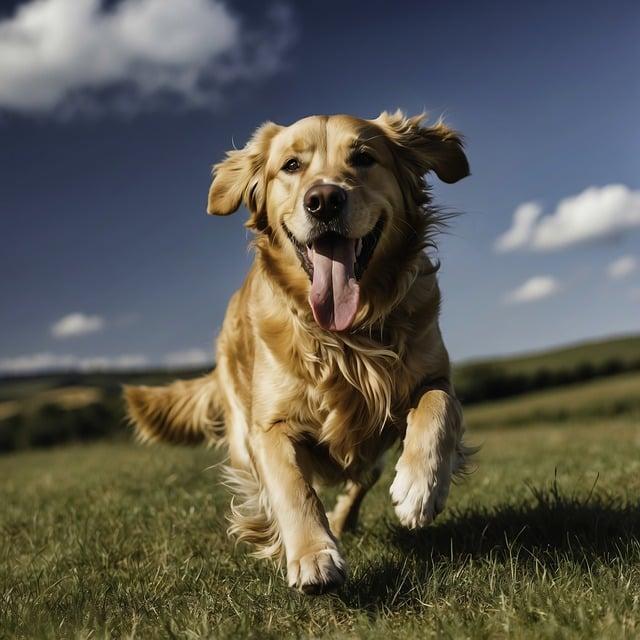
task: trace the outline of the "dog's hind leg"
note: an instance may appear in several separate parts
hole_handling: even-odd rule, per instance
[[[383,465],[383,459],[381,458],[376,465],[372,472],[359,481],[347,480],[344,491],[338,496],[334,508],[327,515],[332,533],[339,539],[344,532],[354,530],[357,525],[360,508],[365,496],[381,476]]]

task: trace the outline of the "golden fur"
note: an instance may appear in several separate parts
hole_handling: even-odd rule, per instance
[[[465,465],[461,410],[450,381],[450,364],[438,325],[440,298],[435,266],[425,252],[442,220],[431,202],[423,176],[432,170],[444,182],[455,182],[469,174],[460,136],[440,122],[426,127],[422,118],[385,113],[373,121],[343,116],[314,116],[285,127],[270,123],[261,126],[243,149],[231,151],[214,169],[207,212],[227,216],[244,203],[250,214],[247,226],[255,232],[255,261],[241,289],[231,298],[217,347],[217,367],[209,376],[160,388],[139,387],[126,389],[129,413],[142,439],[194,442],[200,439],[226,443],[230,457],[225,479],[233,494],[230,534],[255,545],[257,555],[286,557],[289,584],[311,594],[340,585],[347,572],[336,541],[344,529],[354,524],[363,496],[380,474],[384,452],[400,437],[404,444],[390,492],[402,525],[424,527],[443,509],[452,475]],[[359,308],[349,331],[324,330],[314,319],[308,301],[310,283],[292,242],[305,242],[314,224],[300,203],[308,187],[319,182],[341,184],[350,201],[343,223],[353,239],[369,234],[378,222],[384,225],[376,248],[361,278]],[[322,482],[345,482],[345,491],[328,515],[313,487]],[[354,166],[353,153],[366,153],[375,159],[371,166]],[[281,168],[293,156],[300,168],[291,173]]]

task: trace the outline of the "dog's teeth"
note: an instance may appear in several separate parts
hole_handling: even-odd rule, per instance
[[[356,247],[356,252],[355,250],[356,257],[360,257],[359,256],[362,250],[363,243],[361,238],[357,240]]]

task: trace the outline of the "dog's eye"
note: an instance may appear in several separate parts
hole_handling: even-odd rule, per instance
[[[285,172],[289,173],[293,173],[297,172],[300,168],[300,163],[295,157],[286,161],[282,168]]]
[[[353,153],[350,158],[350,165],[357,167],[369,167],[375,164],[376,160],[372,155],[365,151],[360,150]]]

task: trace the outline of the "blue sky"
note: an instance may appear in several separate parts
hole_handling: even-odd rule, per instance
[[[440,115],[465,134],[472,176],[455,185],[434,184],[436,201],[461,213],[438,246],[444,299],[442,328],[454,359],[530,350],[580,339],[640,330],[640,103],[640,7],[639,3],[339,2],[277,4],[207,0],[123,0],[101,4],[96,0],[28,0],[1,4],[0,23],[0,370],[21,372],[44,366],[83,367],[200,362],[210,356],[229,296],[239,286],[250,263],[243,211],[224,219],[204,215],[210,168],[230,147],[242,145],[255,127],[269,118],[285,125],[309,114],[346,112],[369,118],[394,108]]]

